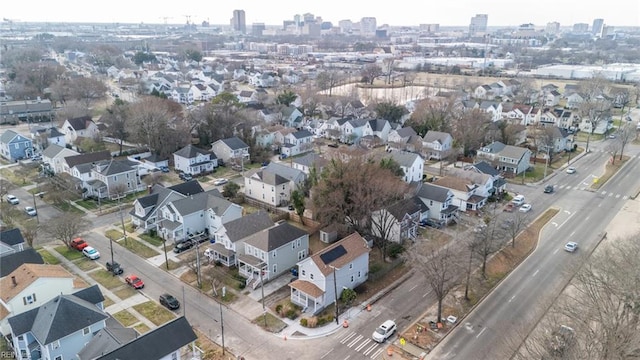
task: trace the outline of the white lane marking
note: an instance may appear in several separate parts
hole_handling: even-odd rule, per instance
[[[356,351],[358,352],[368,344],[369,344],[370,341],[371,343],[371,339],[367,339],[364,341],[359,345],[355,348],[355,352]]]
[[[423,298],[427,296],[429,293],[428,291],[427,293],[426,293],[422,296]]]
[[[571,214],[571,212],[567,210],[564,210],[564,214],[565,213],[569,215]]]
[[[617,199],[620,198],[620,194],[616,194],[615,198]]]
[[[342,339],[341,339],[340,343],[343,344],[344,344],[351,338],[357,334],[356,332],[352,332],[352,333]]]
[[[408,290],[409,292],[415,289],[418,285],[415,285]]]
[[[351,355],[349,355],[345,358],[344,359],[344,360],[348,360],[349,359]]]
[[[372,353],[374,349],[375,349],[380,345],[377,343],[375,343],[373,344],[362,353],[366,356],[367,356],[371,353]]]
[[[539,270],[536,270],[532,275],[532,277],[534,277],[538,274]]]
[[[480,331],[476,337],[477,338],[482,335],[482,334],[486,329],[486,327],[484,328]]]
[[[554,254],[556,254],[559,250],[560,249],[556,249],[553,253]]]
[[[324,358],[335,349],[333,348],[332,348],[322,356],[321,355],[321,359]]]
[[[606,195],[607,192],[606,191],[602,191],[601,193],[602,195]]]
[[[602,203],[600,203],[599,202],[598,207],[601,207],[602,205]]]
[[[565,221],[561,223],[558,227],[558,229],[560,228],[570,220],[573,215],[575,215],[575,213],[574,213],[570,215],[569,215]]]
[[[371,359],[373,359],[377,357],[377,356],[381,354],[384,349],[382,348],[378,349],[371,357]]]
[[[572,236],[576,233],[575,232],[574,230],[569,236],[571,237]]]
[[[350,348],[358,342],[363,338],[363,335],[360,335],[356,337],[355,340],[351,341],[347,346]]]
[[[515,295],[513,295],[508,302],[513,302],[511,301],[515,299],[514,298],[517,296]]]
[[[588,215],[585,219],[585,222],[591,217],[589,216]]]
[[[550,223],[556,227],[559,225],[555,222]]]

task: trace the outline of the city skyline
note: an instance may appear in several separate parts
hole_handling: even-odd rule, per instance
[[[160,6],[156,2],[146,1],[131,2],[122,0],[113,0],[103,6],[93,6],[88,10],[86,3],[78,0],[63,0],[56,2],[37,0],[30,2],[12,2],[4,5],[2,17],[14,22],[77,22],[110,23],[184,24],[188,21],[197,24],[206,21],[213,25],[229,25],[234,10],[245,10],[246,24],[261,23],[268,25],[282,25],[284,20],[292,20],[295,14],[311,13],[336,26],[340,20],[360,21],[362,17],[375,17],[379,26],[385,24],[393,26],[415,26],[428,23],[437,23],[443,26],[469,26],[472,17],[478,14],[488,14],[488,27],[501,26],[515,26],[526,23],[531,23],[540,28],[551,22],[558,22],[564,27],[569,27],[576,23],[586,23],[591,25],[595,18],[603,18],[606,26],[640,26],[640,2],[629,2],[625,0],[613,0],[605,2],[592,2],[578,7],[566,1],[539,0],[535,2],[499,0],[481,4],[473,0],[458,0],[446,2],[420,3],[414,0],[398,0],[392,8],[388,3],[380,2],[363,6],[330,0],[309,3],[303,2],[295,6],[283,0],[273,0],[268,2],[253,0],[242,0],[230,3],[205,2],[194,7]],[[89,11],[72,11],[84,8]]]

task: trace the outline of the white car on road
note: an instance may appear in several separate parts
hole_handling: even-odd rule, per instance
[[[530,211],[532,209],[532,205],[527,203],[528,204],[523,204],[519,209],[518,211],[521,212],[525,213]]]
[[[36,209],[30,206],[26,206],[25,208],[25,212],[29,215],[32,216],[36,216],[37,214],[37,213]]]
[[[388,320],[382,324],[373,332],[372,337],[375,342],[381,343],[385,341],[395,332],[397,327],[394,321]]]
[[[10,194],[6,196],[7,202],[10,204],[15,205],[19,204],[19,199],[15,196]]]
[[[214,181],[214,185],[217,186],[223,185],[227,183],[228,183],[228,179],[224,178],[219,178],[221,179],[218,179]]]
[[[575,252],[577,250],[578,246],[578,244],[574,242],[568,242],[564,247],[565,251],[571,252]]]
[[[90,246],[86,246],[82,251],[83,254],[87,257],[92,260],[95,260],[100,258],[100,254],[97,250]]]
[[[566,169],[566,173],[569,174],[574,174],[576,171],[577,170],[573,167],[569,167]]]

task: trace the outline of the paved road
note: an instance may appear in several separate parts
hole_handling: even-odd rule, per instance
[[[554,205],[560,207],[561,211],[543,231],[539,245],[535,252],[491,293],[427,358],[432,359],[495,359],[508,358],[524,336],[545,312],[546,306],[552,302],[587,255],[595,248],[603,234],[603,230],[624,204],[624,200],[633,194],[640,185],[635,168],[640,163],[640,159],[636,154],[620,172],[599,190],[594,192],[584,190],[601,171],[604,164],[609,158],[608,154],[595,151],[575,163],[578,173],[571,175],[560,173],[548,181],[555,184],[559,191],[547,197],[555,197]],[[577,253],[571,254],[561,250],[566,241],[577,241],[580,246]],[[542,200],[543,205],[551,200]],[[544,199],[542,194],[537,199]]]

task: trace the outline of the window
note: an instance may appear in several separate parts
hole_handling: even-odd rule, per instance
[[[177,352],[173,352],[171,355],[171,359],[173,360],[177,360],[178,359],[177,354]]]
[[[83,330],[83,335],[88,335],[90,333],[90,329],[89,327],[85,327]]]
[[[349,269],[353,269],[353,263],[350,263],[349,265]]]
[[[274,264],[273,266],[273,270],[272,268],[274,274],[277,273],[277,264]]]
[[[351,282],[354,282],[354,277],[352,274],[350,278]]]
[[[301,239],[297,239],[296,242],[296,244],[299,248],[301,245]]]
[[[314,277],[312,272],[310,275],[310,279],[312,279],[313,281]]]
[[[274,250],[272,253],[274,258],[277,257],[277,250]]]
[[[60,343],[59,340],[57,340],[51,344],[52,348],[54,349],[58,349],[60,347]]]
[[[290,243],[292,244],[292,249],[295,249],[296,248],[295,243],[295,242]]]
[[[54,360],[63,360],[63,359],[62,355],[57,355],[59,356],[56,356]]]
[[[34,303],[36,301],[36,297],[35,292],[34,294],[28,295],[24,297],[23,296],[23,301],[24,305],[26,305]]]
[[[302,270],[301,273],[303,277],[306,276],[306,271],[304,270]]]
[[[304,250],[298,252],[298,261],[299,261],[305,258],[306,256],[306,250],[302,249]]]
[[[357,274],[358,278],[362,277],[361,276],[361,271],[358,271]]]

